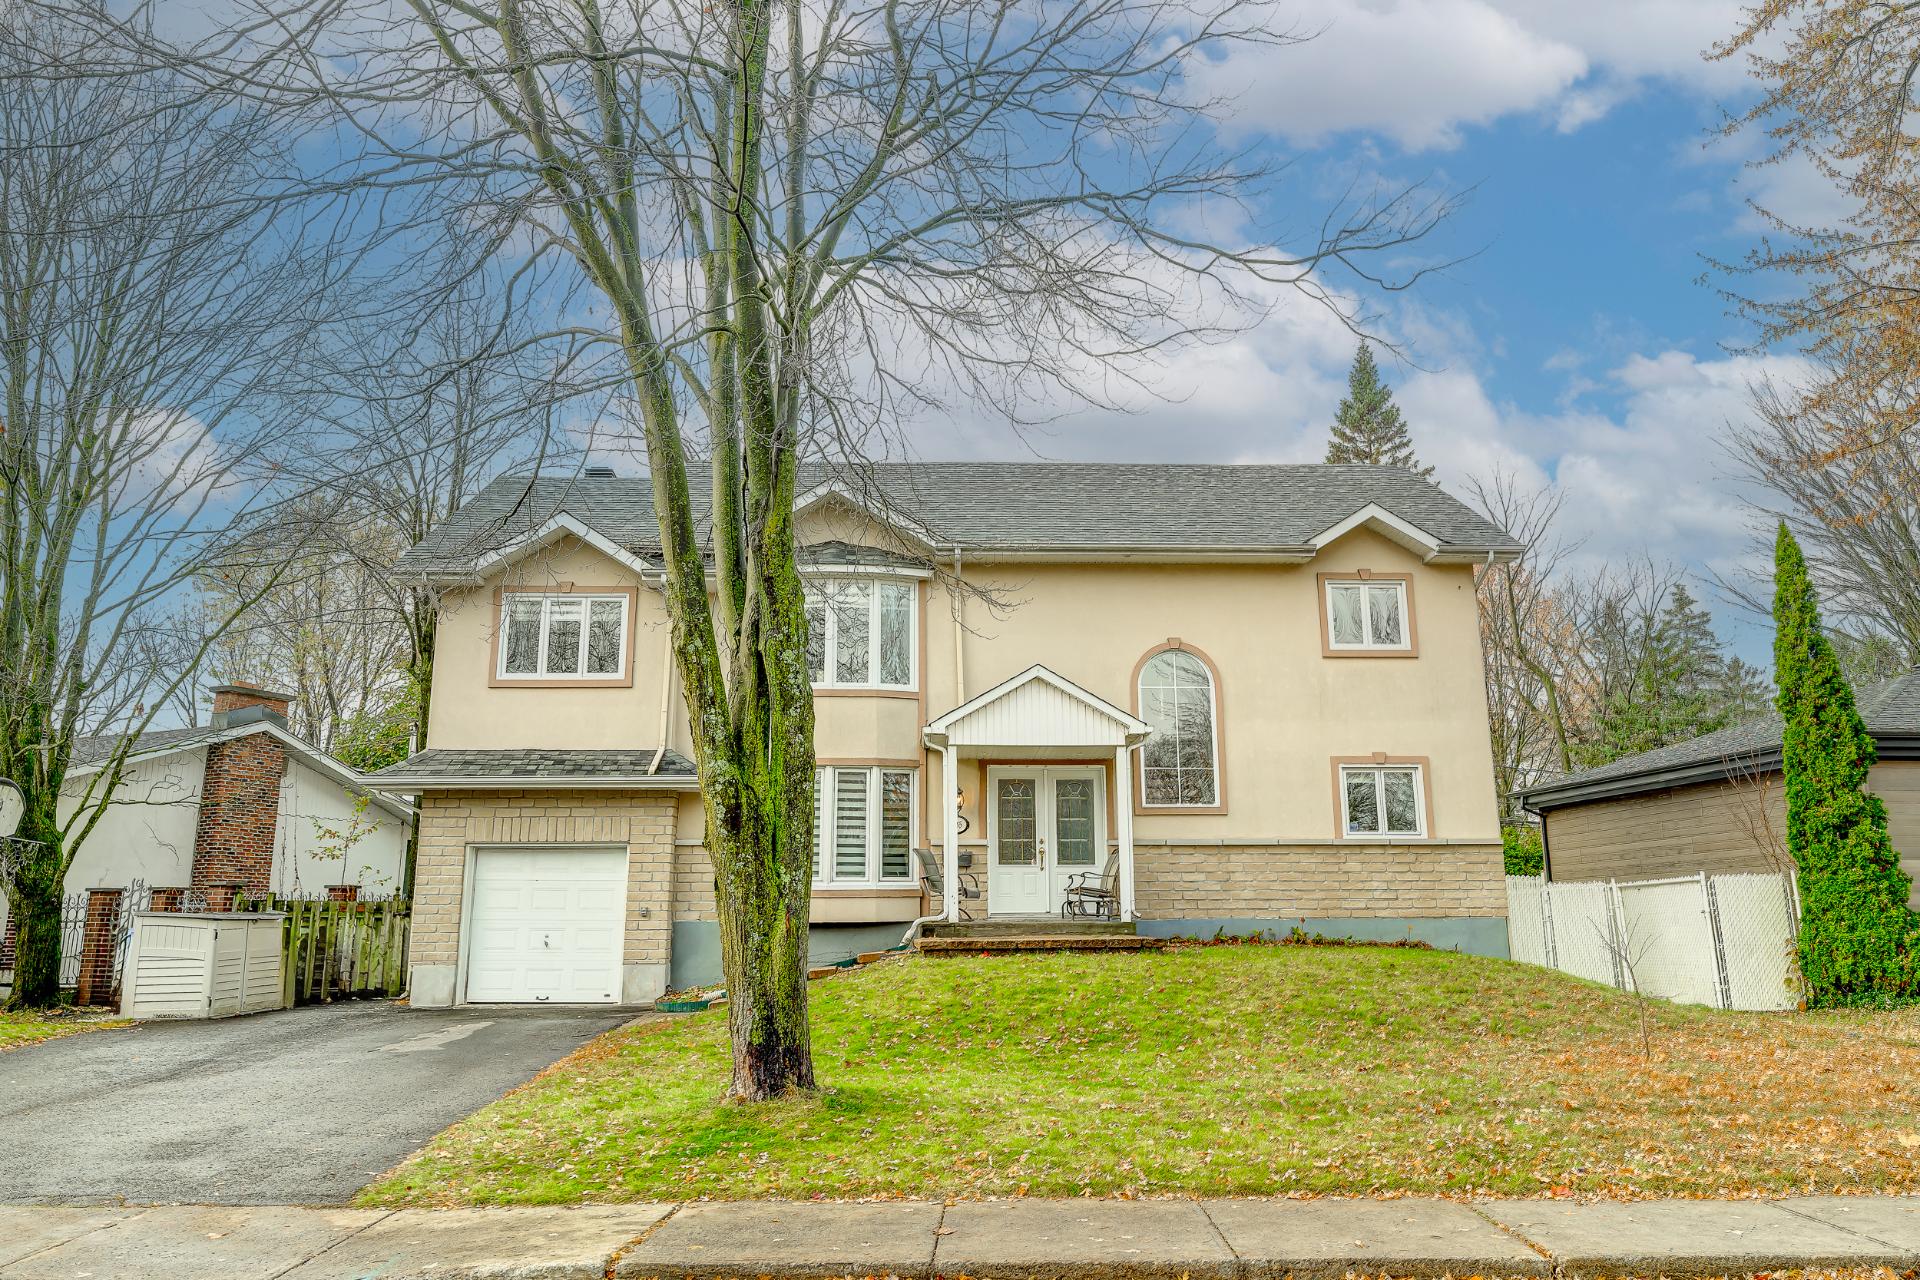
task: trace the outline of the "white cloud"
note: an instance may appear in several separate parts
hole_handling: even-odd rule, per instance
[[[1485,0],[1377,0],[1359,5],[1312,0],[1283,10],[1292,30],[1319,33],[1303,46],[1242,46],[1220,60],[1193,68],[1192,77],[1200,92],[1236,101],[1235,126],[1311,144],[1348,131],[1379,132],[1411,150],[1456,145],[1464,125],[1483,124],[1509,113],[1540,109],[1566,92],[1588,72],[1588,59],[1575,47],[1532,32]]]
[[[1377,132],[1411,151],[1453,147],[1467,128],[1512,115],[1539,114],[1569,132],[1602,117],[1650,80],[1679,84],[1709,95],[1734,94],[1745,81],[1742,60],[1707,62],[1703,53],[1735,31],[1741,19],[1740,0],[1611,0],[1603,4],[1577,4],[1562,0],[1292,0],[1274,8],[1274,28],[1314,37],[1305,45],[1245,47],[1192,72],[1196,89],[1236,102],[1232,129],[1276,135],[1307,146],[1347,132]]]

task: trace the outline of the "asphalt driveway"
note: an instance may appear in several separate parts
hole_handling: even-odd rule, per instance
[[[338,1204],[450,1123],[489,1103],[594,1036],[634,1016],[630,1011],[563,1009],[413,1010],[383,1002],[348,1002],[207,1022],[158,1022],[49,1041],[0,1055],[0,1203],[98,1203]]]

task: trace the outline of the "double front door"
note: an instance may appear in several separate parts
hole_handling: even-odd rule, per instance
[[[1107,852],[1105,770],[1084,766],[990,766],[987,773],[987,806],[989,857],[988,913],[995,916],[1058,913],[1068,882],[1077,873],[1100,875]]]

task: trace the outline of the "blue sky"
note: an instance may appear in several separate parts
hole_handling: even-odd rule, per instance
[[[1239,104],[1228,129],[1274,157],[1298,159],[1296,181],[1263,214],[1279,226],[1319,212],[1329,191],[1355,173],[1477,187],[1477,194],[1433,248],[1478,254],[1412,295],[1384,301],[1383,328],[1409,351],[1413,365],[1386,365],[1423,456],[1450,485],[1501,466],[1533,485],[1559,484],[1567,493],[1561,532],[1591,561],[1645,553],[1700,575],[1758,564],[1750,522],[1721,443],[1727,422],[1744,417],[1747,383],[1761,374],[1793,375],[1790,358],[1737,352],[1749,335],[1708,282],[1703,254],[1737,258],[1757,233],[1747,196],[1800,215],[1820,213],[1832,199],[1803,168],[1747,168],[1758,140],[1713,140],[1713,125],[1753,96],[1742,65],[1703,60],[1701,51],[1736,28],[1739,5],[1718,0],[1611,0],[1603,5],[1560,0],[1304,0],[1279,10],[1320,35],[1304,45],[1242,54],[1214,69],[1212,88]],[[986,456],[1317,460],[1354,342],[1309,305],[1280,298],[1264,323],[1167,371],[1167,404],[1140,403],[1124,424],[1107,414],[1074,415],[1024,442],[986,420],[966,429],[964,451]],[[1768,631],[1695,583],[1742,656],[1767,661]],[[950,451],[920,436],[930,457]]]

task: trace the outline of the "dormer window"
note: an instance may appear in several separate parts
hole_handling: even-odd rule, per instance
[[[917,687],[917,583],[870,578],[818,578],[808,585],[806,606],[809,635],[809,663],[813,685],[819,689],[869,688],[911,690]]]
[[[576,682],[586,684],[625,684],[628,680],[629,631],[632,596],[628,593],[541,593],[508,591],[502,597],[496,676],[501,682],[530,681]]]

